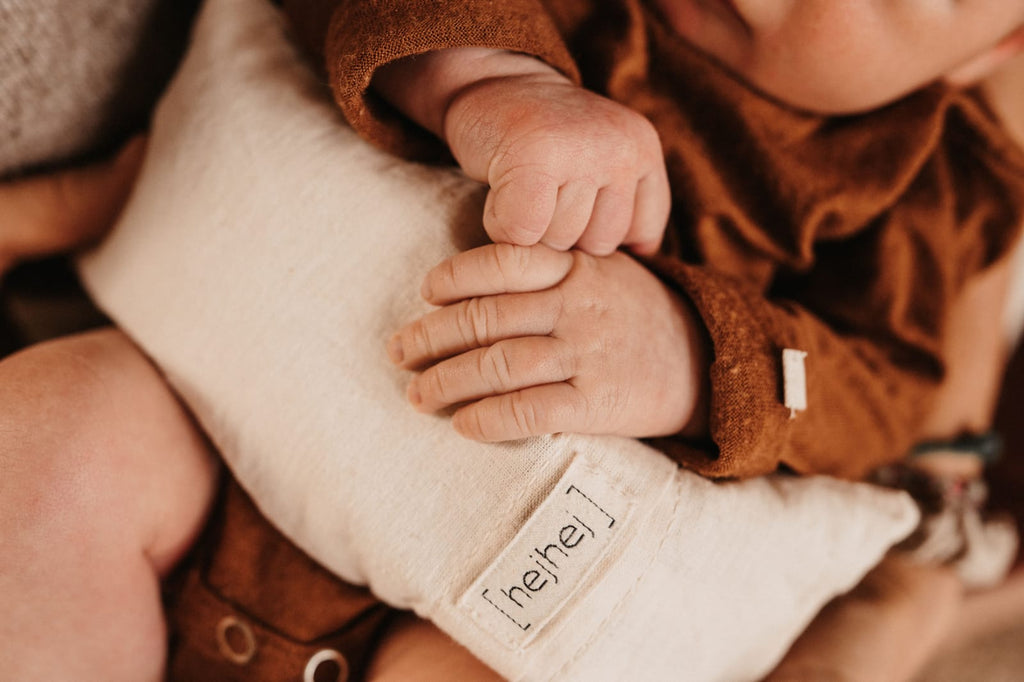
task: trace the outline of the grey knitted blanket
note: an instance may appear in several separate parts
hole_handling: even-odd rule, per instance
[[[197,4],[194,0],[0,0],[0,177],[75,161],[109,150],[129,134],[145,126],[151,105],[165,84],[183,49],[188,24]]]

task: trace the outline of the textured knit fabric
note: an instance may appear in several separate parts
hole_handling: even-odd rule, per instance
[[[305,35],[326,58],[326,70],[342,111],[359,132],[387,150],[416,158],[440,158],[440,145],[388,107],[368,89],[375,69],[395,59],[444,47],[485,46],[534,54],[585,85],[646,115],[660,132],[671,182],[674,207],[666,249],[651,264],[695,303],[712,340],[710,447],[694,447],[676,438],[658,445],[698,472],[717,477],[749,476],[774,470],[781,463],[796,471],[856,477],[905,453],[943,375],[942,341],[946,314],[966,279],[1006,252],[1024,219],[1024,157],[977,96],[934,85],[867,115],[830,118],[802,113],[762,96],[689,47],[642,0],[430,0],[347,0],[309,4],[294,0],[290,8]],[[781,350],[788,347],[806,351],[808,409],[793,418],[782,402]]]
[[[198,0],[0,0],[0,178],[25,170],[50,167],[107,151],[146,125],[150,109],[171,74],[184,47],[185,35]]]

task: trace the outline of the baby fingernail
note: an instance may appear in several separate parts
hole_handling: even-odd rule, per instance
[[[425,300],[430,300],[432,295],[432,290],[429,279],[425,279],[422,284],[420,289],[421,297]]]
[[[407,390],[407,398],[414,406],[418,406],[422,403],[422,398],[415,379],[409,383]]]
[[[396,364],[401,363],[404,359],[404,350],[400,336],[396,335],[387,342],[387,353],[391,361]]]

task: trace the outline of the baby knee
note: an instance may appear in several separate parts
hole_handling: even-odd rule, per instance
[[[58,522],[65,528],[97,520],[97,514],[117,512],[110,505],[117,500],[118,490],[131,484],[129,457],[132,447],[122,434],[132,418],[124,403],[134,398],[125,394],[121,386],[143,375],[130,343],[118,332],[106,330],[36,345],[0,361],[0,468],[6,473],[0,483],[0,503],[8,513],[16,512],[26,525],[44,525]]]

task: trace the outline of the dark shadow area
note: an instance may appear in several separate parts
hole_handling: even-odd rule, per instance
[[[110,322],[89,300],[69,262],[62,257],[17,266],[8,273],[0,284],[0,356],[4,356],[33,343],[106,325]]]
[[[1002,458],[988,471],[991,494],[991,508],[1012,512],[1020,529],[1024,529],[1024,348],[1019,347],[1012,358],[1005,374],[995,421],[996,428],[1003,435],[1005,446]]]

